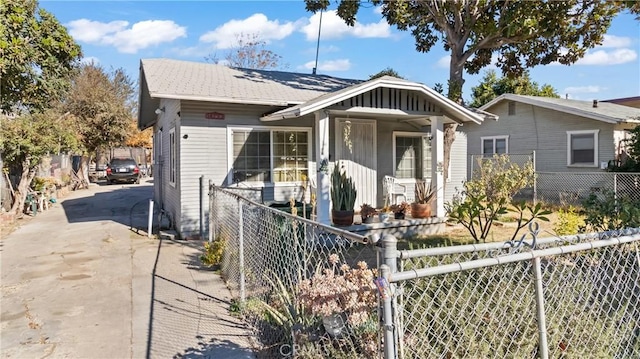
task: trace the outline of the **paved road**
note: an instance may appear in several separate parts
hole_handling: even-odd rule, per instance
[[[2,296],[0,358],[253,358],[247,338],[247,329],[235,318],[228,315],[229,293],[218,275],[198,266],[199,243],[179,241],[149,239],[134,228],[146,228],[148,201],[152,194],[152,186],[149,182],[138,185],[93,186],[88,190],[75,191],[52,209],[40,214],[0,242],[1,280]]]

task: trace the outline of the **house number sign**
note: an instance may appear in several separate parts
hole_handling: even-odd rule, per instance
[[[225,119],[225,115],[223,113],[215,112],[209,112],[205,113],[205,118],[208,119],[219,120],[223,120]]]

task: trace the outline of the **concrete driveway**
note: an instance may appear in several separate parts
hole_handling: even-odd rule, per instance
[[[152,196],[152,183],[144,182],[139,185],[93,185],[87,190],[75,191],[51,209],[39,214],[0,242],[1,280],[2,296],[0,358],[253,358],[248,339],[248,331],[238,319],[229,315],[229,293],[219,276],[199,266],[200,243],[150,238],[135,229],[146,227],[149,200]]]

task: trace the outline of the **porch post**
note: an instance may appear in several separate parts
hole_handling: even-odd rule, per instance
[[[316,181],[316,207],[317,221],[323,224],[330,224],[330,189],[329,166],[329,115],[327,111],[320,110],[315,112],[315,152],[317,176]]]
[[[436,191],[436,198],[434,202],[435,212],[434,212],[437,217],[445,217],[444,200],[444,179],[443,175],[444,161],[444,142],[443,121],[443,117],[433,116],[430,118],[431,122],[431,145],[432,167],[432,172],[431,185]]]

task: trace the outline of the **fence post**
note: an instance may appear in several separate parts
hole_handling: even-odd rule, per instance
[[[534,174],[533,189],[533,204],[535,205],[537,202],[537,179],[536,160],[536,154],[535,150],[533,151],[532,152],[532,158]]]
[[[383,311],[383,321],[384,343],[384,359],[395,359],[395,344],[394,325],[393,316],[392,299],[390,293],[382,293]],[[386,264],[380,265],[380,268],[382,277],[391,285],[389,281],[391,270],[390,266]]]
[[[200,240],[203,240],[204,236],[204,216],[205,212],[204,203],[205,203],[204,198],[205,191],[204,190],[204,175],[199,176],[199,207],[200,211],[199,218],[199,227]]]
[[[240,296],[240,300],[243,304],[245,300],[245,284],[244,261],[244,255],[243,216],[243,205],[241,200],[238,196],[237,200],[238,204],[238,219],[239,223],[238,227],[239,253],[239,278]]]
[[[381,267],[381,273],[386,280],[390,290],[383,297],[383,314],[384,336],[384,355],[385,359],[393,359],[397,358],[397,351],[398,343],[395,328],[396,318],[398,314],[395,310],[397,306],[396,300],[394,295],[395,291],[395,284],[389,282],[389,274],[397,272],[397,239],[393,235],[385,234],[382,239],[383,263]]]
[[[618,203],[617,178],[617,173],[614,173],[613,176],[613,184],[614,198],[614,202],[617,210]]]
[[[213,242],[214,235],[215,231],[215,223],[214,219],[215,207],[215,201],[216,195],[213,184],[212,180],[209,180],[209,187],[208,185],[209,191],[208,193],[209,197],[209,214],[208,237],[208,242]]]
[[[548,349],[546,325],[546,321],[544,305],[544,297],[540,257],[535,257],[533,260],[533,268],[535,284],[538,329],[539,333],[539,357],[542,359],[548,359]]]

